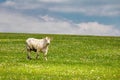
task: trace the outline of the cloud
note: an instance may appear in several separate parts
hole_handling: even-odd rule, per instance
[[[34,10],[32,9],[36,10],[34,9],[43,10],[41,9],[48,10],[50,12],[54,12],[69,13],[78,13],[90,16],[119,16],[120,14],[120,5],[119,7],[120,1],[116,0],[117,1],[113,0],[99,0],[101,1],[95,0],[90,0],[92,1],[86,0],[75,0],[77,1],[73,0],[6,0],[6,2],[2,3],[2,6],[5,7],[10,7],[14,9],[19,10],[19,9],[24,11],[25,10]]]
[[[7,6],[12,6],[16,5],[16,3],[12,1],[7,1],[3,3],[2,4],[2,5]]]
[[[60,3],[65,2],[70,0],[37,0],[41,2],[52,3]]]
[[[49,33],[56,34],[77,34],[81,35],[79,34],[86,35],[107,35],[120,36],[120,30],[116,29],[113,25],[107,25],[101,24],[97,22],[76,23],[70,22],[67,20],[58,19],[54,17],[52,17],[48,15],[43,16],[39,16],[39,19],[37,18],[32,17],[28,16],[23,16],[25,15],[18,14],[2,11],[0,14],[0,32],[15,32],[32,33],[44,33],[51,34]]]
[[[86,34],[87,36],[87,34],[91,35],[95,35],[93,34],[98,35],[120,35],[120,30],[115,29],[115,27],[111,25],[107,25],[101,24],[97,22],[86,22],[88,23],[83,23],[77,24],[79,28],[78,29],[79,32],[80,30],[81,34]]]
[[[1,6],[7,9],[8,8],[9,8],[13,9],[17,11],[18,10],[23,10],[23,11],[28,9],[29,10],[30,9],[31,10],[43,7],[43,5],[38,3],[31,0],[27,1],[27,0],[26,1],[20,0],[22,1],[18,0],[19,1],[6,0],[5,2],[1,4]]]
[[[120,9],[119,11],[120,7],[119,5],[113,5],[109,4],[111,5],[107,4],[109,5],[94,5],[96,6],[90,5],[85,5],[79,6],[81,5],[77,6],[65,5],[61,6],[51,7],[48,9],[51,11],[57,12],[70,13],[79,13],[90,16],[119,16],[120,14]]]
[[[51,16],[50,18],[43,16],[39,19],[41,20],[32,17],[28,17],[20,14],[13,14],[12,12],[12,14],[8,12],[2,12],[1,14],[0,12],[0,17],[3,19],[0,19],[0,26],[1,24],[0,28],[0,32],[18,32],[33,33],[63,33],[67,32],[64,30],[68,30],[66,31],[71,32],[71,28],[68,27],[72,26],[67,22],[63,21],[59,21],[57,22],[51,21]]]
[[[119,5],[120,1],[110,0],[99,0],[101,1],[95,0],[90,0],[92,1],[86,0],[45,0],[6,0],[0,3],[0,32],[16,32],[35,33],[44,33],[63,34],[73,34],[92,35],[111,35],[120,36],[120,30],[115,27],[117,26],[113,25],[108,25],[101,23],[97,22],[97,19],[93,20],[95,21],[86,20],[88,19],[84,20],[89,22],[79,22],[75,23],[75,21],[66,19],[65,17],[59,18],[61,15],[57,14],[58,13],[72,14],[76,13],[79,14],[83,14],[88,16],[92,16],[98,18],[94,16],[100,16],[115,17],[120,15],[120,7]],[[62,14],[62,16],[66,16],[63,14]],[[75,15],[71,16],[74,17],[74,16]],[[58,15],[59,15],[59,16],[55,16]],[[52,13],[52,17],[51,15]],[[116,17],[115,19],[117,19]],[[79,19],[78,21],[80,21]]]

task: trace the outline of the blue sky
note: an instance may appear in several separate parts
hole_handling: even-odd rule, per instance
[[[30,33],[36,33],[55,34],[68,34],[87,35],[92,35],[111,36],[120,36],[120,0],[0,0],[0,32],[11,32]]]

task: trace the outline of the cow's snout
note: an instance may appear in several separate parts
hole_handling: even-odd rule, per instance
[[[47,43],[48,46],[50,43]]]

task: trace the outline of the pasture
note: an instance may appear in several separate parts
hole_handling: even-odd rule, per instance
[[[97,36],[89,36],[69,35],[63,35],[43,34],[37,34],[9,33],[0,33],[0,80],[120,80],[120,37]],[[49,61],[45,61],[43,57],[43,54],[40,54],[40,59],[35,59],[36,54],[32,51],[32,58],[34,59],[30,60],[26,59],[25,40],[30,37],[39,38],[43,38],[47,36],[49,36],[53,38],[49,47],[48,56],[47,54],[48,60]]]

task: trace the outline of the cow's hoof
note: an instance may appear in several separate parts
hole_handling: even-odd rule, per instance
[[[31,60],[32,58],[31,57],[27,57],[27,59]]]
[[[39,59],[37,56],[36,59]]]

